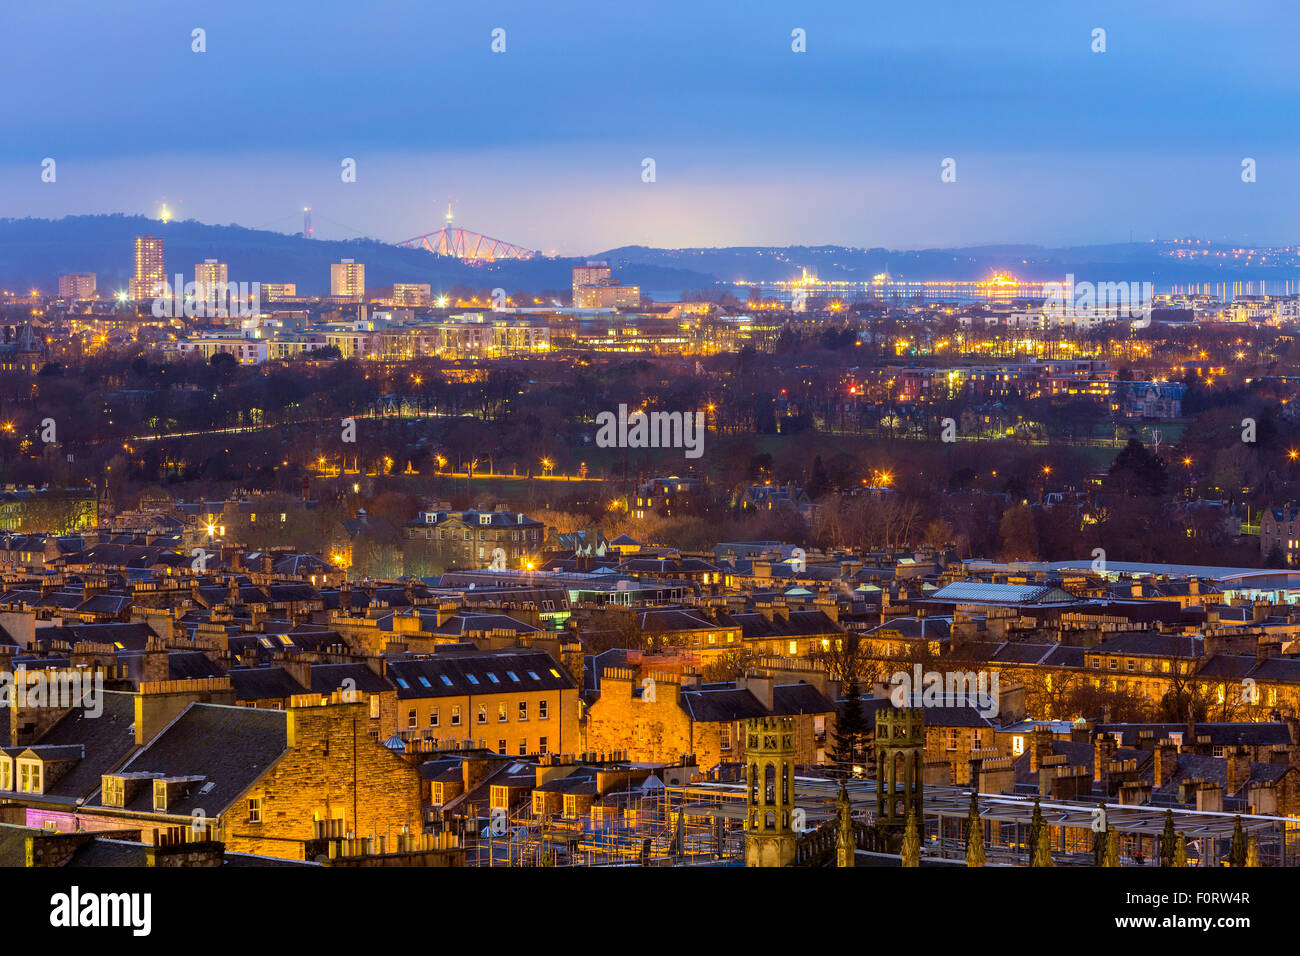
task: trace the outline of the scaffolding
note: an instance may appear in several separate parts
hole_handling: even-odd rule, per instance
[[[465,830],[468,866],[736,866],[744,863],[746,800],[744,783],[700,782],[678,786],[632,789],[610,793],[581,813],[536,814],[528,801],[492,820],[470,820]],[[1185,837],[1189,866],[1220,866],[1227,860],[1238,818],[1245,838],[1257,840],[1260,866],[1291,866],[1300,863],[1300,820],[1284,817],[1204,811],[1158,805],[1129,805],[1039,798],[1037,805],[1047,825],[1053,863],[1059,866],[1093,866],[1098,807],[1104,808],[1104,822],[1118,834],[1121,866],[1158,866],[1167,810],[1172,812],[1176,832]],[[1033,794],[977,794],[977,807],[983,826],[987,865],[1027,866],[1035,800]],[[921,832],[923,859],[936,863],[964,861],[971,791],[962,787],[928,786],[926,790]],[[796,830],[807,835],[835,826],[840,780],[795,777]],[[847,780],[851,819],[865,827],[875,825],[876,792],[874,780]]]

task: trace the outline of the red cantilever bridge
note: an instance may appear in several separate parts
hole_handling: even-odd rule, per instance
[[[538,255],[537,251],[528,249],[505,241],[480,234],[452,224],[451,214],[449,209],[444,227],[436,231],[397,243],[400,248],[419,248],[436,255],[449,256],[468,262],[491,262],[500,259],[528,260]]]

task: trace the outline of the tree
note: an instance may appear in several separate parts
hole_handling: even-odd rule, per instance
[[[842,776],[852,776],[859,761],[859,755],[865,739],[867,729],[866,721],[862,713],[860,690],[856,681],[851,678],[847,686],[844,699],[837,714],[834,731],[832,751],[832,759]]]
[[[1246,863],[1247,849],[1240,816],[1235,817],[1234,827],[1228,859],[1230,867],[1244,867]]]
[[[1165,815],[1163,832],[1160,847],[1160,866],[1165,867],[1173,867],[1178,839],[1175,829],[1173,815],[1171,810],[1167,810]]]
[[[968,867],[982,867],[986,865],[983,827],[979,812],[976,794],[972,789],[967,825],[967,836],[965,857]]]
[[[920,838],[917,821],[914,809],[909,807],[905,822],[905,831],[901,854],[903,867],[920,867]]]
[[[1138,439],[1129,439],[1125,448],[1119,453],[1110,466],[1108,480],[1115,489],[1129,496],[1151,496],[1163,494],[1167,483],[1166,462],[1158,455],[1151,452]]]
[[[999,525],[1003,559],[1008,561],[1033,560],[1038,557],[1038,542],[1036,525],[1033,513],[1028,507],[1023,505],[1011,508],[1004,512]]]

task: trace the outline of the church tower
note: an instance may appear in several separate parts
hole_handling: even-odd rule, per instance
[[[746,762],[747,810],[745,829],[745,866],[756,867],[790,866],[795,860],[796,836],[793,828],[795,747],[795,721],[790,717],[751,718],[746,724],[745,758]]]
[[[886,707],[877,712],[875,736],[877,791],[877,826],[884,832],[891,846],[900,843],[909,809],[915,813],[919,828],[923,823],[923,756],[925,739],[924,718],[922,709]]]

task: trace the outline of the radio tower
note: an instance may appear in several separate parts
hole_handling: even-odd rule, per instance
[[[304,207],[304,227],[303,234],[304,238],[313,238],[313,230],[311,218],[312,207]]]

